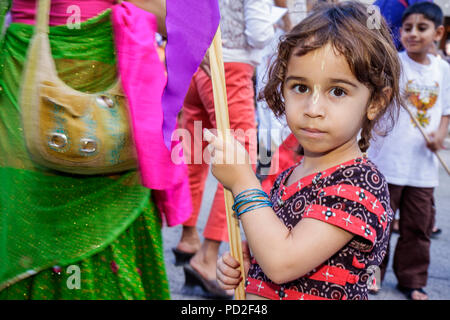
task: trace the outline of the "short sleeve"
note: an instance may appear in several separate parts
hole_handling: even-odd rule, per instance
[[[354,169],[351,178],[336,179],[334,184],[323,186],[318,192],[318,197],[316,202],[311,204],[305,209],[304,218],[314,218],[336,226],[354,234],[354,238],[350,241],[350,246],[362,251],[371,251],[378,239],[381,239],[387,231],[389,221],[393,218],[389,204],[389,196],[387,186],[384,178],[369,168],[368,170]],[[375,189],[375,184],[378,189]],[[364,180],[371,179],[371,181]]]
[[[269,197],[269,198],[273,200],[272,202],[273,202],[275,198],[276,200],[278,188],[279,189],[282,182],[286,177],[286,176],[290,174],[295,167],[297,165],[295,165],[283,171],[278,175],[273,184],[273,185],[270,190]]]
[[[271,7],[271,1],[267,0],[249,0],[244,3],[245,27],[245,34],[247,41],[250,46],[254,48],[263,49],[272,39],[274,35],[274,31],[273,24],[270,19]]]
[[[442,116],[446,116],[450,115],[450,64],[444,61],[441,61],[444,76],[442,86],[443,84],[443,91],[442,89],[441,93],[443,96],[441,100],[442,102]]]

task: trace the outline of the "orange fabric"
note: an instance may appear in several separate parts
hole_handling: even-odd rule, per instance
[[[196,226],[204,191],[205,182],[208,174],[209,166],[203,159],[203,152],[208,144],[202,138],[202,130],[206,128],[211,129],[216,128],[215,113],[211,80],[203,70],[199,69],[194,75],[184,102],[182,114],[182,127],[189,132],[191,139],[183,139],[185,157],[188,164],[189,179],[193,206],[192,216],[183,225],[188,226]],[[252,79],[254,68],[250,64],[231,62],[224,64],[230,124],[231,129],[241,129],[245,131],[250,129],[253,134],[249,137],[235,136],[237,140],[244,144],[254,164],[256,160],[256,128],[253,84]],[[216,193],[213,202],[207,223],[204,230],[204,238],[219,241],[228,241],[228,235],[223,190],[223,186],[219,184],[217,190],[205,190],[209,193]],[[201,121],[201,126],[195,126],[195,121]]]

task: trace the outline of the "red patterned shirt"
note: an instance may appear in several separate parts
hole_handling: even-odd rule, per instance
[[[281,285],[276,285],[266,276],[256,261],[252,261],[246,284],[246,292],[274,299],[368,299],[367,283],[376,269],[382,261],[386,253],[389,233],[389,226],[393,218],[393,213],[390,207],[389,193],[386,180],[373,163],[366,158],[358,158],[303,178],[289,186],[284,185],[297,164],[279,175],[270,193],[273,210],[290,231],[304,217],[317,219],[344,229],[354,234],[352,240],[325,262],[300,278]]]

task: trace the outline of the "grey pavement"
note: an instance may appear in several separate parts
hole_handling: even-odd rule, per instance
[[[436,225],[443,230],[437,239],[432,239],[431,250],[431,261],[429,272],[428,284],[424,289],[428,294],[431,300],[450,300],[450,177],[441,166],[440,169],[440,186],[435,190],[436,206]],[[163,232],[165,261],[168,275],[172,298],[178,300],[200,300],[207,299],[202,295],[202,290],[198,288],[188,290],[184,285],[184,273],[182,267],[173,265],[175,260],[171,249],[176,246],[180,238],[182,226],[170,227],[164,226]],[[405,296],[396,289],[397,282],[394,274],[392,270],[392,256],[398,237],[397,233],[392,235],[391,242],[391,257],[388,269],[380,292],[376,295],[370,295],[368,299],[375,300],[404,300]],[[197,225],[200,235],[202,235],[217,184],[216,180],[209,174],[205,188],[205,192]],[[442,150],[441,155],[449,167],[450,165],[450,150]],[[222,243],[220,253],[226,252],[229,248],[228,243]],[[446,142],[446,146],[450,147],[450,136]],[[243,240],[244,235],[241,233]]]

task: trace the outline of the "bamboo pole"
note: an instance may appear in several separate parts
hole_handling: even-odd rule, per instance
[[[409,114],[411,118],[415,124],[419,129],[425,139],[427,143],[430,143],[430,139],[420,124],[415,116],[410,109],[406,106],[404,108],[406,109]],[[435,154],[442,165],[448,174],[450,175],[450,170],[440,155],[437,151],[434,151]]]
[[[209,51],[210,67],[213,91],[217,129],[222,135],[224,138],[226,131],[230,129],[225,80],[225,76],[222,52],[222,44],[220,26],[219,26]],[[244,275],[243,253],[242,251],[239,221],[233,213],[232,206],[234,201],[232,193],[228,190],[224,189],[225,204],[230,248],[231,254],[240,264],[241,275]],[[241,282],[235,291],[235,300],[245,300],[245,296],[244,281]]]

